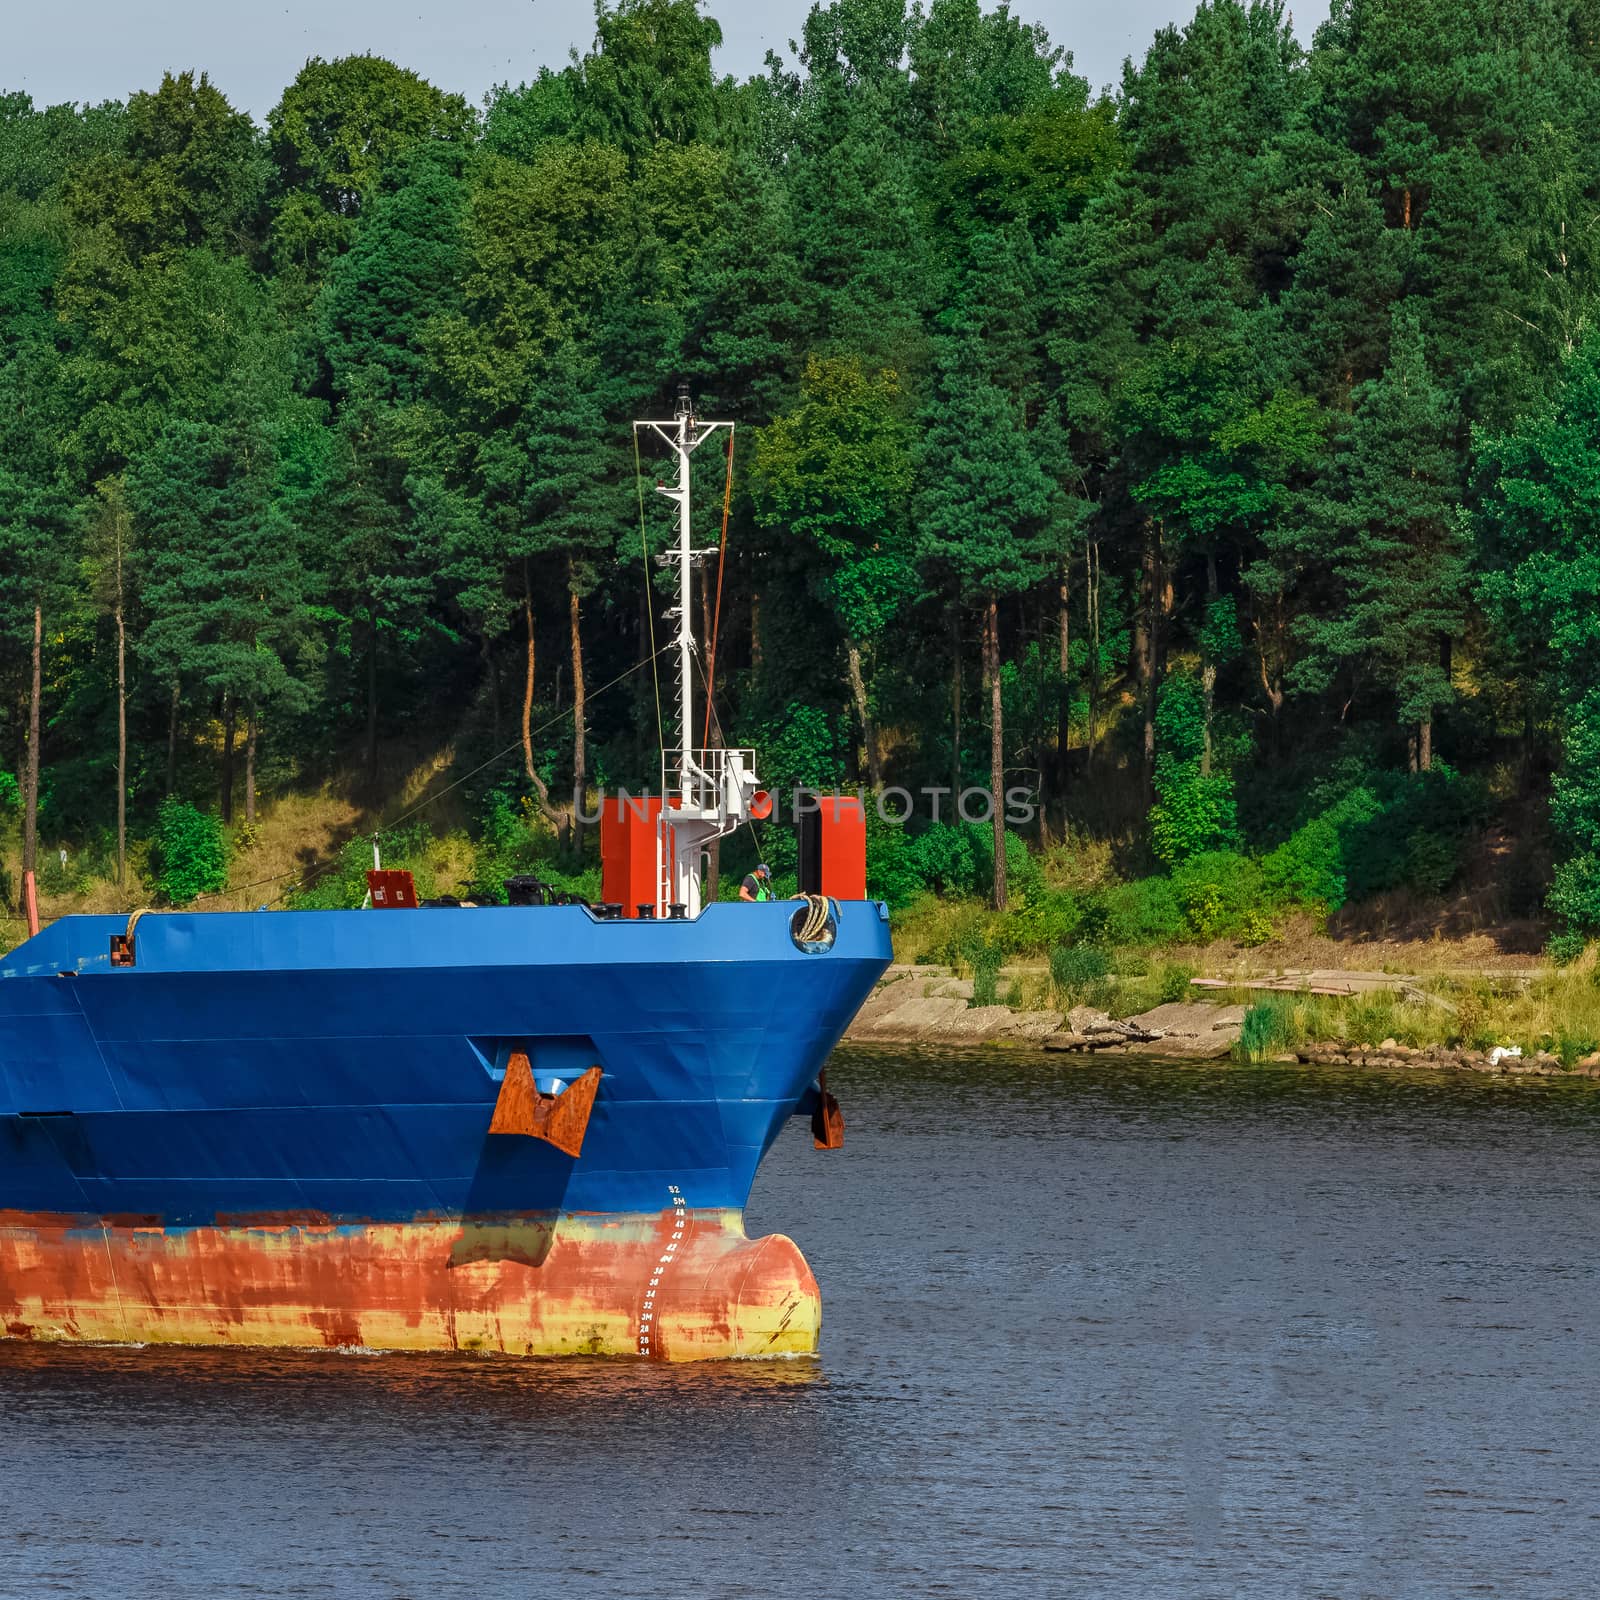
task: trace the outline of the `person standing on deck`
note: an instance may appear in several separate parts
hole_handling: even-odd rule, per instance
[[[771,881],[771,870],[767,864],[761,863],[742,880],[738,898],[743,902],[764,902],[773,899],[770,889]]]

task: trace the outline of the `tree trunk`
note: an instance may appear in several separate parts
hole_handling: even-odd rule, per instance
[[[751,666],[753,672],[759,675],[763,667],[762,637],[760,623],[760,613],[761,597],[758,591],[751,594],[750,615]]]
[[[1281,744],[1281,729],[1280,714],[1285,701],[1281,643],[1283,630],[1282,597],[1274,598],[1272,626],[1275,644],[1269,651],[1266,620],[1258,614],[1253,619],[1260,680],[1269,710],[1269,746],[1272,757],[1277,758]]]
[[[993,867],[993,907],[999,912],[1007,909],[1007,886],[1005,852],[1004,805],[1003,714],[998,632],[998,609],[996,596],[991,592],[988,600],[987,619],[984,642],[986,674],[989,680],[991,720],[990,774],[994,858]]]
[[[28,719],[27,763],[24,778],[24,806],[22,856],[23,874],[35,873],[37,868],[37,820],[40,774],[41,702],[42,686],[42,604],[36,602],[34,609],[31,657],[31,682]]]
[[[961,618],[959,603],[950,607],[951,633],[953,734],[952,739],[952,794],[959,794],[961,786],[961,721],[962,699]]]
[[[1067,768],[1070,745],[1070,721],[1071,701],[1069,689],[1070,665],[1070,564],[1063,561],[1058,589],[1059,680],[1057,688],[1057,787],[1061,795],[1065,795],[1067,784]]]
[[[701,564],[700,605],[702,619],[701,638],[708,652],[712,650],[713,627],[711,587],[709,565],[708,561]],[[708,671],[707,681],[709,694],[711,679]],[[708,663],[713,658],[708,655]]]
[[[1063,680],[1069,675],[1070,667],[1070,564],[1063,561],[1058,588],[1058,637],[1059,651],[1058,670]]]
[[[221,819],[224,825],[231,825],[233,813],[234,757],[236,723],[236,708],[231,695],[224,692],[224,738],[220,790],[220,805]]]
[[[543,803],[546,797],[545,785],[536,771],[531,733],[531,714],[534,700],[536,672],[536,646],[534,620],[530,594],[525,593],[524,604],[525,632],[525,681],[520,728],[526,775]]]
[[[559,842],[565,846],[568,819],[550,803],[548,788],[536,769],[532,742],[531,715],[534,701],[536,657],[534,616],[531,601],[531,589],[527,585],[527,575],[525,570],[524,612],[526,632],[526,658],[525,683],[521,717],[521,737],[526,774],[533,789],[540,812],[556,827]]]
[[[586,690],[583,665],[580,618],[580,597],[573,587],[569,590],[570,608],[570,632],[573,690],[574,754],[574,790],[577,801],[573,818],[573,849],[580,857],[583,849],[583,800],[586,790],[587,763],[586,740]]]
[[[117,880],[119,889],[125,887],[126,879],[127,723],[126,636],[123,583],[121,532],[119,527],[116,555],[116,599],[115,620],[117,635],[118,751],[117,760]]]
[[[167,798],[172,798],[175,789],[177,739],[181,696],[180,683],[176,679],[172,682],[169,711],[165,792]]]
[[[378,774],[378,694],[377,683],[378,619],[374,608],[369,604],[367,611],[368,633],[366,656],[366,750],[365,768],[369,785],[376,785]]]
[[[485,680],[490,702],[492,734],[494,746],[499,749],[502,731],[502,721],[497,669],[487,633],[480,638],[480,653],[483,664]]]
[[[1419,723],[1417,738],[1419,770],[1425,773],[1431,771],[1433,752],[1433,724],[1431,714]]]
[[[705,877],[702,895],[702,905],[715,903],[719,894],[720,860],[720,837],[713,837],[707,847],[707,859]]]
[[[1090,540],[1085,549],[1086,579],[1086,622],[1089,634],[1089,721],[1085,773],[1093,772],[1097,748],[1101,682],[1100,569],[1097,540]]]
[[[255,711],[247,711],[246,734],[245,822],[247,829],[253,828],[256,820],[256,766],[258,726]]]
[[[870,786],[874,792],[881,792],[882,784],[881,762],[874,723],[870,713],[862,668],[859,644],[852,638],[847,638],[847,659],[851,688],[857,714],[862,730]]]
[[[1200,769],[1202,776],[1209,776],[1212,770],[1214,705],[1217,670],[1215,661],[1209,650],[1205,650],[1202,657],[1203,721],[1203,743]],[[1215,604],[1219,591],[1215,552],[1207,550],[1207,599],[1206,632],[1209,628],[1211,607]]]
[[[1144,526],[1145,536],[1140,558],[1140,586],[1138,626],[1136,630],[1137,665],[1143,709],[1142,754],[1142,780],[1146,810],[1154,803],[1155,725],[1159,615],[1162,601],[1161,566],[1158,529],[1154,519],[1147,519]]]

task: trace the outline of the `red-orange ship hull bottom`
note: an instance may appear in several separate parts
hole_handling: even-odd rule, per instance
[[[225,1226],[167,1228],[127,1218],[78,1218],[0,1211],[0,1313],[7,1337],[97,1342],[495,1352],[528,1356],[609,1355],[673,1361],[798,1355],[815,1351],[821,1322],[817,1283],[797,1247],[785,1236],[746,1239],[740,1212],[678,1210],[649,1215],[352,1223],[300,1218],[250,1218]]]

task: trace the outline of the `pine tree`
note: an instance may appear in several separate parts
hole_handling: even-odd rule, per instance
[[[141,529],[140,587],[149,619],[138,653],[154,681],[172,685],[175,699],[186,684],[220,703],[225,728],[219,789],[222,820],[231,821],[234,789],[234,740],[243,719],[246,762],[245,806],[247,826],[255,821],[255,779],[259,733],[264,717],[303,708],[311,688],[300,666],[315,645],[309,609],[312,587],[297,529],[285,509],[278,440],[264,419],[247,413],[214,421],[173,423],[128,473],[128,500]]]
[[[357,395],[360,406],[406,404],[424,397],[432,371],[424,340],[431,320],[447,312],[459,312],[466,193],[452,149],[428,146],[401,163],[394,186],[371,197],[359,231],[347,253],[334,264],[315,308],[323,347],[338,395]]]
[[[991,726],[990,779],[994,849],[993,898],[996,910],[1006,909],[1004,728],[999,631],[999,599],[1026,589],[1041,578],[1046,558],[1042,535],[1051,511],[1052,486],[1031,450],[1019,405],[984,374],[982,355],[971,336],[953,336],[943,341],[938,354],[937,383],[925,416],[916,520],[927,579],[948,585],[962,605],[981,608],[984,672],[989,691]]]
[[[1312,499],[1311,512],[1324,558],[1340,586],[1336,606],[1301,623],[1308,653],[1299,670],[1302,687],[1326,687],[1342,671],[1353,688],[1361,674],[1370,675],[1385,692],[1400,723],[1410,728],[1411,766],[1426,771],[1432,766],[1433,716],[1454,697],[1440,650],[1461,631],[1467,580],[1467,550],[1458,511],[1459,488],[1452,444],[1457,423],[1453,409],[1432,379],[1416,319],[1405,312],[1396,312],[1390,364],[1379,378],[1357,389],[1350,425],[1337,441],[1326,487]]]
[[[901,415],[900,383],[892,371],[868,372],[858,360],[814,358],[808,363],[797,406],[760,432],[755,458],[757,520],[807,542],[821,559],[811,567],[815,591],[837,621],[844,644],[848,675],[872,787],[881,790],[883,772],[868,682],[876,647],[915,592],[912,552],[904,528],[913,470],[909,431]]]
[[[1562,367],[1560,386],[1551,400],[1521,422],[1515,432],[1482,440],[1476,532],[1488,567],[1485,583],[1492,619],[1506,641],[1509,664],[1533,708],[1560,730],[1560,764],[1553,787],[1552,817],[1561,849],[1549,906],[1568,927],[1589,936],[1600,930],[1600,342],[1593,334]]]
[[[486,526],[494,530],[494,555],[522,614],[526,649],[521,731],[526,776],[546,817],[581,851],[581,823],[555,805],[536,762],[530,723],[536,683],[536,601],[553,588],[564,600],[574,695],[574,789],[580,793],[587,780],[587,739],[581,601],[594,590],[601,565],[612,552],[627,521],[628,501],[616,439],[602,407],[600,374],[595,361],[572,344],[562,344],[540,371],[518,423],[485,438],[479,456],[480,501]]]

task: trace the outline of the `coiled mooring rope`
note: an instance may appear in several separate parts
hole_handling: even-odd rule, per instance
[[[793,898],[806,902],[808,909],[807,919],[795,936],[798,943],[803,944],[815,942],[826,932],[832,909],[830,900],[825,896],[818,894],[801,893]]]

